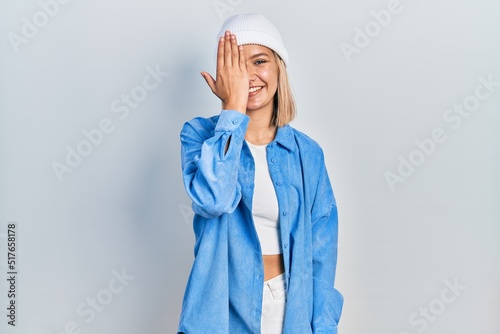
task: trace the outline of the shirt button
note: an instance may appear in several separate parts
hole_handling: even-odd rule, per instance
[[[288,244],[286,242],[284,245],[285,250],[286,249],[288,248]]]
[[[272,163],[275,163],[276,161],[275,157],[274,159],[273,157],[271,160]]]
[[[276,184],[278,186],[280,186],[282,184],[281,181],[277,181]]]
[[[236,124],[237,126],[238,122],[237,120],[233,120],[232,122],[235,126]]]
[[[285,216],[287,215],[287,211],[283,211],[282,215],[283,213],[283,216]]]

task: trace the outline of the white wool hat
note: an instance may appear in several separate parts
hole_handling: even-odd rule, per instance
[[[217,43],[227,30],[236,35],[238,45],[253,44],[258,44],[269,48],[276,52],[287,66],[289,61],[287,50],[285,48],[280,34],[276,27],[268,20],[260,14],[252,13],[246,14],[237,14],[226,19],[222,26],[217,38]],[[217,49],[216,47],[215,60],[217,55]]]

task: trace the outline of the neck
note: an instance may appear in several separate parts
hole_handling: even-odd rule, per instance
[[[255,111],[247,111],[247,115],[251,118],[250,119],[245,137],[246,140],[253,144],[260,145],[264,145],[269,143],[274,140],[276,134],[277,128],[271,124],[272,110],[265,112],[261,110]]]

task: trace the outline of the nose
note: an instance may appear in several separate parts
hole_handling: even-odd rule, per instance
[[[251,73],[253,72],[248,72],[249,81],[252,82],[257,80],[257,76],[255,72]]]
[[[253,64],[247,64],[247,69],[249,80],[250,81],[255,81],[257,78],[256,70],[254,66],[251,65]]]

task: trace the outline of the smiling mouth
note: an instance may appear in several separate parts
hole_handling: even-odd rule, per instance
[[[258,91],[263,88],[261,87],[252,87],[249,89],[249,93],[253,93]]]

